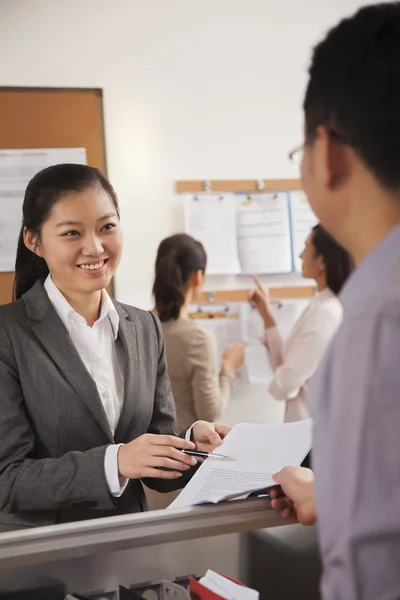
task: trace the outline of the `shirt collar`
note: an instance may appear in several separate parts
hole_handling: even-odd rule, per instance
[[[335,295],[330,288],[327,287],[320,292],[318,292],[314,295],[310,301],[308,306],[311,308],[328,299],[329,298],[335,297]]]
[[[361,262],[354,271],[345,285],[340,296],[342,304],[349,307],[358,303],[359,299],[374,290],[379,289],[381,284],[392,270],[400,261],[400,225],[397,225]]]
[[[78,323],[86,324],[86,320],[73,309],[61,292],[56,286],[53,281],[50,274],[49,274],[45,281],[44,286],[50,301],[67,330],[70,335],[71,331],[71,321],[80,322]],[[97,323],[104,319],[108,316],[113,330],[114,340],[116,340],[118,336],[119,322],[119,316],[111,299],[106,290],[102,290],[101,309],[99,319],[95,322]]]
[[[321,301],[335,296],[334,292],[328,287],[326,287],[321,291],[316,294],[315,299]]]

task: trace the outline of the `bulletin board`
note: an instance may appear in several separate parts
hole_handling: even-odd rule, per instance
[[[0,149],[62,148],[86,148],[88,165],[99,168],[106,174],[106,161],[103,112],[102,89],[0,87]],[[11,301],[14,272],[0,272],[0,305]]]

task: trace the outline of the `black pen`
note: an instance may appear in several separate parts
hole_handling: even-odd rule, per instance
[[[205,452],[201,451],[193,450],[189,450],[184,449],[182,452],[188,455],[201,458],[216,458],[222,460],[231,460],[229,461],[235,460],[232,458],[221,454]]]

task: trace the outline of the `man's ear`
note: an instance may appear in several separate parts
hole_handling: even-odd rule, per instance
[[[24,227],[23,236],[24,242],[26,247],[38,256],[43,258],[40,247],[38,234],[31,231]]]
[[[341,141],[336,139],[324,126],[319,126],[317,129],[316,143],[318,144],[318,166],[324,185],[328,189],[334,189],[339,187],[347,180],[349,173],[348,149]]]

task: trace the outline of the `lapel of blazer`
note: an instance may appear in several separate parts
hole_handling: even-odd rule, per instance
[[[120,417],[115,434],[115,440],[117,443],[122,440],[133,417],[140,419],[138,402],[139,382],[139,360],[137,336],[136,327],[134,322],[130,320],[127,312],[119,303],[115,302],[114,303],[120,318],[119,327],[119,339],[122,343],[124,351],[124,400]]]
[[[110,443],[114,441],[107,417],[94,380],[88,372],[62,322],[52,305],[43,287],[42,283],[38,281],[23,297],[27,309],[28,317],[34,322],[32,330],[55,363],[56,363],[64,377],[66,377],[89,409],[105,433]]]

